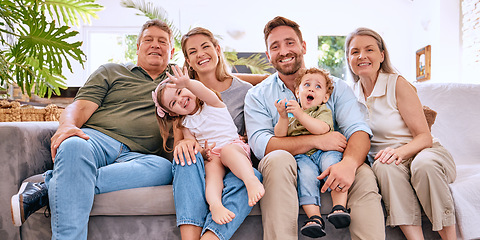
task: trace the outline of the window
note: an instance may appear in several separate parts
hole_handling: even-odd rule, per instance
[[[318,49],[319,53],[318,62],[318,67],[328,70],[330,74],[334,76],[345,80],[346,74],[346,64],[344,47],[345,41],[346,36],[318,36]]]
[[[133,62],[135,65],[137,60],[136,49],[137,36],[138,28],[131,29],[125,28],[90,28],[86,30],[87,40],[83,42],[86,43],[86,53],[88,57],[86,66],[88,74],[89,75],[95,71],[99,66],[109,62],[112,63],[122,63]]]

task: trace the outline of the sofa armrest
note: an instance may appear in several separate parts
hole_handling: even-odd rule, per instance
[[[0,144],[0,205],[5,206],[0,209],[1,222],[0,225],[0,233],[6,237],[5,239],[19,239],[19,228],[14,227],[12,223],[10,211],[10,199],[12,195],[16,194],[23,180],[30,176],[41,173],[53,168],[50,151],[50,138],[55,132],[58,126],[58,122],[0,122],[0,135],[2,140]]]

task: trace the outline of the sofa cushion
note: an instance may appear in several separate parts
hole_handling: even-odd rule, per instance
[[[148,187],[129,189],[95,195],[93,207],[90,216],[108,215],[114,216],[141,215],[175,215],[175,210],[172,185],[166,185],[162,186]],[[38,174],[25,179],[24,182],[40,182],[44,180],[42,174]],[[257,204],[249,215],[260,215],[260,209]],[[43,213],[43,210],[38,211]]]
[[[480,204],[480,188],[477,187],[480,183],[480,166],[479,162],[480,150],[480,128],[477,121],[480,117],[480,109],[477,104],[480,93],[480,84],[436,83],[419,83],[414,86],[416,86],[421,103],[435,110],[438,114],[435,123],[432,127],[432,135],[440,140],[443,146],[450,151],[454,159],[457,169],[457,177],[454,183],[450,184],[450,188],[452,192],[457,219],[458,229],[464,239],[480,239],[480,228],[476,227],[480,224]]]
[[[96,216],[108,215],[115,216],[150,215],[175,215],[175,210],[172,185],[165,185],[163,186],[148,187],[129,189],[95,195],[93,207],[90,216]],[[326,214],[330,213],[332,206],[331,194],[329,192],[321,194],[321,213]],[[42,174],[37,174],[24,180],[24,182],[41,182],[45,180]],[[259,204],[256,204],[253,208],[249,215],[261,215]],[[43,214],[44,210],[43,208],[36,212]],[[299,209],[300,214],[305,214],[302,208]]]

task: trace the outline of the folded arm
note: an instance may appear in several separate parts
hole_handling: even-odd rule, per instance
[[[303,135],[291,137],[272,137],[268,142],[267,146],[265,150],[265,155],[275,150],[281,149],[290,152],[292,155],[303,154],[314,148],[319,149],[323,151],[336,151],[343,152],[347,144],[346,138],[342,134],[338,132],[331,132],[321,135]]]

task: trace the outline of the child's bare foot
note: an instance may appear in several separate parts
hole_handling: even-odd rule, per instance
[[[217,204],[219,205],[212,205],[210,206],[210,210],[212,214],[212,218],[215,223],[222,225],[231,222],[235,216],[235,214],[226,208],[221,204]]]
[[[248,200],[249,206],[254,206],[263,196],[265,192],[263,185],[256,177],[253,177],[249,179],[244,181],[245,184],[247,189],[248,195]]]

